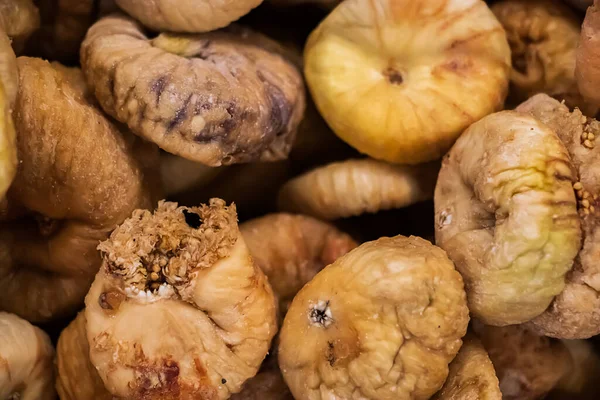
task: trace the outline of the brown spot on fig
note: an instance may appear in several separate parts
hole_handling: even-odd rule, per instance
[[[100,295],[99,300],[99,304],[103,310],[117,310],[122,302],[124,301],[126,296],[122,293],[117,291],[111,291],[109,292],[105,292]]]
[[[388,67],[387,69],[383,71],[383,75],[389,82],[390,83],[395,85],[399,85],[403,83],[403,78],[400,72],[396,70],[396,69],[392,67]]]
[[[151,84],[150,90],[156,95],[156,104],[158,107],[160,99],[160,98],[167,84],[167,77],[165,76],[161,76]]]

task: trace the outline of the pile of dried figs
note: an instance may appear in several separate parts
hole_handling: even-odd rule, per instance
[[[0,0],[0,400],[577,400],[600,399],[600,240],[600,109],[600,0]]]

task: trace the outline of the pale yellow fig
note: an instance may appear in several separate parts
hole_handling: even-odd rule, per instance
[[[264,275],[254,263],[238,229],[235,205],[227,207],[221,199],[212,199],[210,204],[197,207],[178,207],[176,203],[160,202],[155,213],[139,209],[112,233],[108,240],[100,244],[103,263],[86,298],[85,318],[90,360],[109,393],[118,398],[134,400],[228,399],[231,394],[239,392],[244,382],[256,374],[269,348],[271,340],[277,331],[275,299]]]
[[[448,365],[460,349],[469,319],[462,279],[443,250],[420,238],[397,236],[365,243],[338,259],[315,276],[295,297],[286,315],[280,336],[279,365],[295,400],[358,399],[381,400],[427,400],[441,388],[448,375]]]
[[[510,51],[504,30],[483,0],[346,0],[335,8],[310,36],[305,48],[305,73],[308,85],[319,111],[337,135],[358,150],[374,158],[393,162],[414,164],[441,158],[464,129],[484,116],[500,109],[507,93],[510,68]]]
[[[54,350],[46,333],[22,319],[13,314],[0,312],[0,399],[14,400],[52,400],[57,397],[53,386],[54,380],[53,360]]]
[[[553,130],[529,115],[508,110],[485,117],[466,130],[443,161],[435,192],[435,227],[436,243],[446,251],[464,278],[471,314],[491,325],[508,325],[526,322],[543,313],[553,300],[565,287],[565,279],[580,248],[581,232],[576,200],[572,185],[577,176],[567,149]]]
[[[375,213],[381,210],[404,207],[433,198],[434,187],[439,169],[439,161],[416,166],[396,165],[372,159],[354,159],[329,164],[315,169],[289,181],[281,188],[278,198],[279,207],[284,210],[303,213],[323,219],[330,220],[358,215],[365,213]]]

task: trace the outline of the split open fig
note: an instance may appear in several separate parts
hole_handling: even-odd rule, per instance
[[[152,168],[158,154],[155,146],[143,143],[134,136],[121,131],[96,108],[88,92],[80,70],[31,58],[22,57],[18,59],[19,71],[19,93],[13,114],[18,135],[17,143],[19,162],[17,174],[7,196],[9,206],[0,229],[0,309],[12,312],[31,321],[41,322],[70,314],[80,307],[101,261],[96,249],[97,243],[102,240],[137,207],[150,207],[153,193]]]
[[[0,398],[10,400],[14,399],[25,400],[53,400],[57,397],[54,388],[54,372],[53,367],[54,349],[47,334],[40,329],[13,314],[0,312]]]
[[[469,319],[462,279],[444,252],[426,240],[415,237],[396,236],[362,244],[319,272],[295,297],[286,315],[280,336],[279,363],[285,379],[295,399],[306,400],[341,398],[394,399],[401,398],[420,400],[428,399],[441,388],[448,375],[448,366],[459,350],[466,331]]]
[[[226,30],[197,35],[162,34],[152,39],[145,34],[139,24],[124,16],[114,15],[103,19],[90,28],[81,50],[81,61],[88,83],[106,112],[127,125],[136,134],[157,144],[166,151],[211,166],[256,161],[273,161],[287,158],[305,108],[305,99],[302,77],[296,68],[275,50],[279,46],[264,36],[239,27],[231,27]]]

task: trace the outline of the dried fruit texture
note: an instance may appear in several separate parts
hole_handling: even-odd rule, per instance
[[[34,4],[32,0],[0,0],[0,30],[4,30],[11,40],[16,53],[22,52],[25,43],[29,36],[40,27],[40,17],[38,8]]]
[[[241,392],[230,397],[231,400],[294,400],[283,378],[279,369],[266,370],[268,371],[261,372],[247,382],[244,386]]]
[[[166,196],[176,195],[189,190],[197,190],[205,186],[213,181],[223,172],[226,167],[217,168],[211,167],[170,154],[171,153],[161,152],[160,159],[160,165],[161,177],[165,191]]]
[[[518,103],[538,93],[546,93],[560,100],[566,100],[571,107],[581,107],[585,113],[595,114],[597,107],[586,103],[580,96],[575,79],[575,57],[580,31],[580,22],[575,14],[566,6],[558,0],[504,0],[493,5],[492,10],[506,30],[512,53],[512,63],[510,97],[513,102]]]
[[[64,329],[59,338],[56,352],[57,356],[56,359],[57,375],[56,388],[61,400],[113,400],[113,396],[107,391],[95,368],[91,363],[89,357],[89,344],[87,340],[86,329],[86,321],[84,312],[80,312],[75,319]]]
[[[116,0],[117,4],[129,14],[151,29],[158,31],[189,32],[207,32],[222,28],[237,20],[262,3],[262,0]]]
[[[119,10],[112,0],[38,0],[41,17],[41,29],[35,33],[31,40],[27,44],[27,54],[69,63],[77,63],[80,46],[89,27],[101,16]]]
[[[2,92],[3,101],[11,111],[14,105],[18,91],[18,71],[15,54],[11,46],[11,42],[8,36],[0,28],[0,83],[3,87]]]
[[[487,351],[496,371],[504,400],[533,400],[543,398],[557,383],[561,378],[571,367],[571,357],[562,342],[542,336],[539,336],[528,330],[518,326],[494,327],[475,324],[475,330]]]
[[[237,226],[235,206],[226,207],[224,201],[212,198],[210,204],[192,208],[178,207],[176,203],[160,202],[155,214],[139,209],[111,234],[110,238],[99,246],[105,260],[86,298],[86,327],[91,360],[109,392],[118,397],[130,399],[224,399],[241,390],[244,381],[256,374],[269,348],[270,342],[277,330],[275,299],[265,276],[253,262]]]
[[[565,287],[565,276],[569,271],[580,248],[581,236],[577,204],[572,185],[577,177],[567,150],[554,131],[529,115],[507,110],[484,118],[467,129],[443,161],[435,192],[435,217],[436,243],[448,253],[465,280],[471,314],[491,325],[510,325],[528,321],[544,312],[553,300]]]
[[[280,336],[279,363],[285,379],[296,400],[345,399],[429,399],[442,385],[448,374],[448,366],[460,348],[469,319],[462,279],[444,252],[429,242],[416,237],[396,236],[362,244],[324,269],[296,295],[286,315]]]
[[[510,51],[504,31],[485,3],[480,0],[348,0],[337,6],[310,36],[305,49],[305,73],[308,85],[320,112],[336,134],[359,151],[377,159],[402,163],[415,164],[440,158],[466,127],[484,116],[501,108],[507,92],[510,67]]]
[[[24,320],[12,314],[0,312],[0,398],[5,399],[36,400],[53,400],[57,397],[54,388],[53,364],[54,350],[47,335],[43,331]]]
[[[161,34],[152,40],[147,37],[136,22],[123,16],[111,16],[103,19],[91,28],[82,46],[81,62],[88,81],[106,112],[129,125],[133,132],[156,143],[166,151],[211,166],[247,162],[256,160],[271,161],[287,158],[305,107],[304,89],[301,75],[293,65],[273,50],[279,46],[262,35],[237,27],[227,30],[192,36]]]
[[[574,268],[567,276],[567,283],[563,291],[543,314],[531,321],[531,329],[548,336],[567,339],[586,338],[600,334],[600,266],[597,261],[600,254],[600,202],[598,198],[600,194],[600,149],[595,147],[595,137],[600,135],[600,124],[597,120],[585,117],[578,109],[572,112],[564,105],[549,96],[539,94],[517,107],[517,111],[529,113],[555,131],[568,150],[576,172],[574,188],[578,202],[579,215],[581,220],[583,243],[578,255],[575,259]]]
[[[240,226],[240,230],[256,263],[266,275],[279,302],[279,309],[283,317],[297,292],[321,270],[358,245],[351,237],[340,231],[332,225],[307,216],[282,213],[268,215],[245,222]]]
[[[473,334],[469,334],[464,338],[464,342],[456,357],[449,366],[449,375],[441,390],[431,400],[502,400],[502,394],[499,387],[499,382],[493,365],[486,351],[478,339]]]
[[[331,220],[368,213],[375,213],[381,210],[404,207],[432,198],[440,162],[434,162],[416,166],[408,166],[396,165],[371,159],[355,159],[330,164],[313,170],[289,181],[281,188],[278,199],[279,207],[284,210],[303,213],[327,220]]]
[[[597,379],[600,374],[600,358],[591,343],[585,340],[565,340],[561,342],[567,347],[573,361],[573,368],[568,371],[561,379],[553,390],[558,395],[549,397],[555,399],[577,398],[582,400],[587,399],[595,399],[597,396]]]
[[[9,101],[4,90],[1,78],[0,80],[0,200],[3,199],[15,176],[17,167],[17,160],[16,137],[14,126],[9,106]]]
[[[576,55],[576,69],[575,73],[577,80],[579,90],[584,96],[596,105],[600,105],[600,7],[600,1],[595,1],[594,5],[588,9],[581,30],[579,45]]]
[[[8,193],[8,200],[11,205],[25,209],[24,215],[8,215],[11,220],[0,228],[0,308],[17,314],[31,321],[45,321],[73,312],[81,305],[101,261],[95,249],[99,241],[105,239],[113,228],[138,207],[150,207],[150,171],[142,164],[152,160],[140,160],[134,155],[148,145],[141,144],[133,135],[126,136],[97,109],[87,93],[81,71],[36,59],[20,57],[18,61],[19,69],[20,89],[14,113],[19,161],[17,175]],[[151,154],[158,155],[156,149],[148,149]]]

